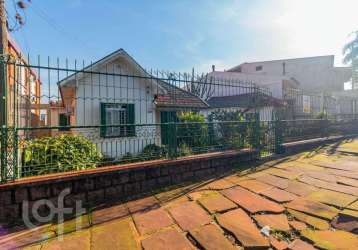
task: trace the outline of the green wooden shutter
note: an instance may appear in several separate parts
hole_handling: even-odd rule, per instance
[[[135,105],[133,104],[127,104],[127,124],[135,124]],[[131,125],[127,127],[128,131],[128,136],[136,136],[135,125]]]
[[[106,125],[106,103],[100,103],[100,111],[101,121],[101,125]],[[100,136],[102,137],[106,137],[106,129],[108,128],[104,127],[101,127],[100,130]]]
[[[59,130],[62,131],[67,131],[71,130],[69,128],[65,128],[65,126],[69,126],[70,125],[69,118],[70,120],[69,116],[68,116],[65,114],[59,114],[59,126],[60,126]]]

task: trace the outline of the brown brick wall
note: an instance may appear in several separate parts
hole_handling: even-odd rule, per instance
[[[70,188],[70,193],[66,196],[64,201],[66,207],[74,208],[77,201],[82,201],[85,207],[91,207],[104,202],[108,202],[112,200],[127,199],[132,196],[149,192],[164,187],[198,179],[204,179],[214,175],[221,174],[232,169],[232,167],[239,163],[255,160],[258,156],[258,151],[248,150],[246,151],[232,151],[217,153],[212,153],[183,158],[176,160],[160,160],[143,163],[130,164],[121,166],[114,166],[76,172],[50,175],[19,180],[13,183],[9,183],[0,185],[0,222],[10,223],[21,220],[22,216],[22,205],[25,200],[30,202],[30,207],[35,202],[42,199],[50,199],[57,206],[57,199],[60,192],[66,188]],[[46,215],[46,210],[44,207],[42,212]]]

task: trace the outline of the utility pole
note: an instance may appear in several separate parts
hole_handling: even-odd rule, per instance
[[[4,62],[6,53],[7,53],[8,44],[7,29],[7,23],[5,7],[5,0],[0,0],[0,124],[1,128],[4,128],[7,124],[7,101],[6,103],[7,95],[7,77],[6,66]]]

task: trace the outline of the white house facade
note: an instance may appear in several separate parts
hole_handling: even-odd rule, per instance
[[[173,111],[208,107],[206,103],[189,93],[149,74],[131,57],[122,49],[120,49],[91,65],[59,82],[63,102],[68,112],[70,125],[75,127],[71,129],[72,132],[81,134],[90,139],[105,156],[117,159],[127,154],[135,155],[140,153],[149,144],[161,145],[163,141],[162,129],[160,125],[163,119],[163,114]]]

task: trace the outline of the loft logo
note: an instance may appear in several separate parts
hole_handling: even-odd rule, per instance
[[[76,201],[75,212],[73,208],[64,208],[64,199],[66,195],[70,194],[70,188],[65,188],[67,189],[62,190],[58,197],[57,202],[57,207],[51,200],[45,199],[39,200],[33,203],[31,207],[31,212],[28,200],[23,202],[22,211],[22,217],[25,224],[28,228],[32,228],[36,227],[36,223],[31,222],[30,217],[35,220],[39,223],[46,223],[53,222],[56,215],[57,221],[57,230],[59,237],[63,238],[64,226],[63,224],[64,220],[64,216],[67,214],[75,214],[76,216],[82,214],[86,211],[82,206],[82,201]],[[44,216],[40,214],[40,208],[45,207],[43,206],[47,206],[49,212]],[[76,220],[75,224],[76,228],[76,231],[80,229],[81,221],[81,217]]]

